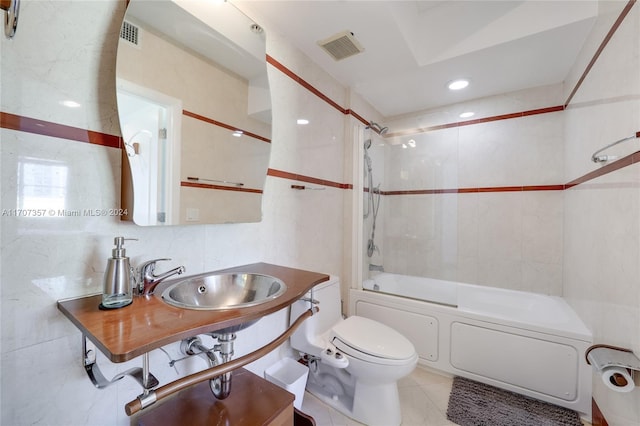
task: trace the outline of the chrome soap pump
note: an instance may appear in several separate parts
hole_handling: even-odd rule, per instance
[[[112,251],[112,257],[108,259],[104,276],[102,300],[100,307],[102,309],[115,309],[124,307],[132,303],[133,299],[133,285],[134,279],[132,275],[133,274],[129,259],[123,246],[125,240],[133,240],[122,237],[115,237],[114,242],[115,247]]]

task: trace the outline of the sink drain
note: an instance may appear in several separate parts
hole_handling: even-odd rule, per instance
[[[198,292],[201,294],[204,294],[205,293],[207,289],[206,286],[202,285],[201,284],[198,288]]]

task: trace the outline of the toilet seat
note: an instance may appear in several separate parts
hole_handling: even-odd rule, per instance
[[[349,356],[368,362],[389,365],[401,365],[413,360],[416,355],[414,347],[409,340],[393,329],[381,323],[363,317],[353,316],[337,323],[330,331],[330,342],[340,351]]]

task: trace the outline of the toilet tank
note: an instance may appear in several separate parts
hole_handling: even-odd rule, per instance
[[[308,318],[304,321],[292,335],[290,339],[291,345],[295,350],[314,355],[318,355],[326,346],[323,336],[327,331],[342,319],[341,312],[341,300],[340,283],[339,278],[332,276],[329,280],[317,285],[309,292],[305,296],[305,298],[312,298],[319,302],[318,304],[319,312]],[[292,323],[305,311],[309,309],[310,303],[307,301],[298,300],[291,305],[290,322]]]

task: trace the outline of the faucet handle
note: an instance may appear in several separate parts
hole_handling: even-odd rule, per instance
[[[156,262],[162,261],[172,260],[168,258],[161,258],[147,261],[142,264],[139,269],[139,275],[138,290],[139,294],[146,295],[152,294],[156,286],[165,279],[173,275],[177,274],[179,275],[185,272],[185,266],[180,266],[157,276],[154,272],[155,270]]]
[[[172,259],[170,258],[157,258],[159,259],[155,259],[144,262],[139,268],[142,273],[146,273],[147,269],[149,272],[153,272],[155,268],[156,264],[156,262],[163,261],[169,261]]]
[[[153,277],[154,272],[157,261],[163,261],[172,260],[168,258],[160,258],[151,260],[145,262],[140,265],[137,271],[137,280],[136,285],[139,294],[143,294],[144,290],[145,282],[148,276]]]

